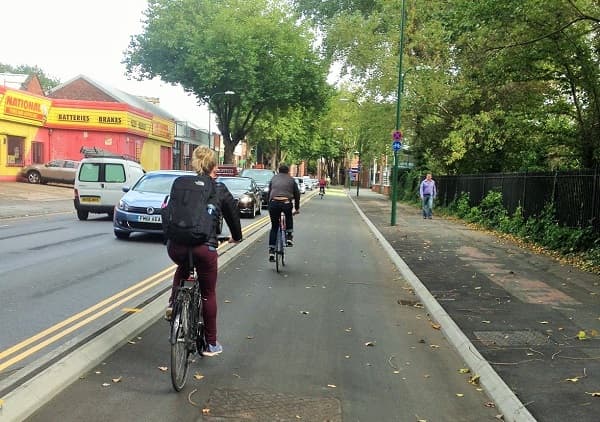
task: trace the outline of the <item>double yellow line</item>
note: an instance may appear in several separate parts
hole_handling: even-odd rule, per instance
[[[22,341],[7,349],[0,352],[0,373],[17,363],[90,323],[137,296],[161,283],[171,279],[176,266],[172,265],[167,268],[110,297]],[[267,215],[243,228],[244,236],[261,227],[270,219]],[[124,310],[128,313],[133,310]]]
[[[97,319],[131,299],[171,277],[176,266],[173,265],[104,300],[33,336],[5,350],[0,352],[0,372],[75,331],[85,325]],[[28,348],[31,344],[45,338],[46,339]]]

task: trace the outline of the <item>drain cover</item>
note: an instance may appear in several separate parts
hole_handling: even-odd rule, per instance
[[[302,397],[284,394],[279,394],[251,391],[253,392],[225,389],[216,389],[210,396],[205,406],[208,412],[203,415],[203,420],[215,422],[224,420],[231,421],[263,421],[267,422],[280,421],[296,421],[301,420],[338,422],[342,421],[341,405],[337,399],[331,398]]]
[[[522,331],[474,331],[473,333],[476,337],[483,345],[488,346],[496,345],[497,346],[537,346],[549,344],[551,341],[548,336],[540,332],[524,330]]]

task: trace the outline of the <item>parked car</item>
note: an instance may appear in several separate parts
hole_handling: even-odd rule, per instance
[[[171,187],[176,178],[183,175],[195,175],[196,172],[175,170],[159,170],[145,173],[132,188],[123,187],[124,194],[116,206],[113,218],[113,227],[115,236],[120,239],[127,239],[131,233],[138,232],[157,234],[163,234],[161,208],[165,200],[170,193]],[[220,215],[218,233],[222,231],[222,217]]]
[[[304,182],[305,188],[307,190],[312,190],[313,188],[313,184],[309,176],[304,176],[302,177]]]
[[[237,166],[232,164],[222,164],[218,166],[217,167],[216,172],[217,176],[238,176],[239,172]]]
[[[23,168],[19,173],[19,177],[35,184],[40,183],[44,184],[50,182],[73,184],[76,176],[79,163],[79,161],[69,160],[53,160],[44,164],[33,164]]]
[[[253,179],[248,177],[217,177],[217,182],[223,183],[228,189],[236,200],[240,215],[248,215],[252,218],[261,213],[262,203],[262,193]]]
[[[301,177],[294,177],[294,179],[296,182],[299,188],[300,193],[302,194],[306,193],[306,187],[304,183],[304,179]]]
[[[269,184],[272,178],[276,173],[275,171],[267,169],[243,169],[240,174],[240,176],[245,177],[250,177],[255,180],[257,185],[261,191],[262,199],[262,204],[263,208],[268,208],[268,192]]]
[[[87,220],[89,213],[106,213],[112,218],[116,205],[123,194],[123,187],[131,187],[142,177],[145,172],[141,165],[136,161],[122,157],[110,156],[84,157],[80,163],[74,185],[74,204],[79,220]]]

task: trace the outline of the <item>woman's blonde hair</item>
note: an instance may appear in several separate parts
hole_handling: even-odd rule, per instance
[[[214,151],[207,147],[203,146],[198,146],[193,152],[191,164],[193,170],[200,174],[209,175],[215,167],[216,163]]]

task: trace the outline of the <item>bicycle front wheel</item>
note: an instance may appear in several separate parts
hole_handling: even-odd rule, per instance
[[[189,356],[190,352],[188,346],[189,338],[191,334],[189,315],[189,300],[184,299],[176,308],[172,319],[171,346],[171,378],[173,387],[177,391],[181,391],[185,385],[189,368]]]

